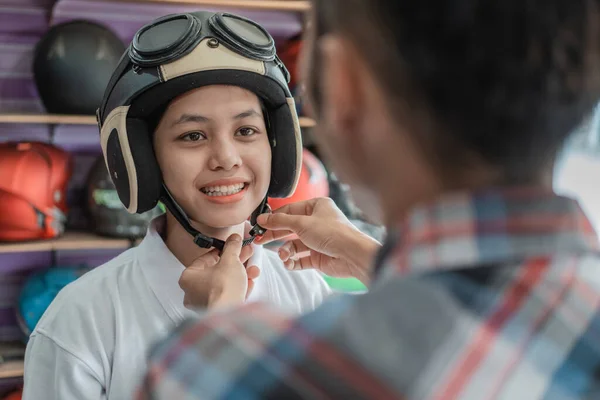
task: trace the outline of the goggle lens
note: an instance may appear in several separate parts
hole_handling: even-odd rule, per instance
[[[135,35],[132,45],[129,50],[130,57],[133,62],[142,67],[150,67],[166,63],[185,55],[193,47],[194,41],[201,29],[201,22],[196,18],[188,14],[181,14],[179,15],[169,15],[159,19],[144,27]]]
[[[183,17],[170,20],[154,26],[141,32],[137,38],[137,42],[135,47],[138,53],[143,54],[154,54],[165,51],[182,41],[188,33],[190,28],[190,21]]]
[[[271,46],[272,40],[260,27],[248,21],[242,20],[238,18],[225,15],[227,16],[223,16],[222,21],[232,33],[239,38],[250,44],[266,47]]]
[[[193,49],[196,43],[201,39],[202,22],[192,14],[181,14],[177,15],[169,15],[159,19],[144,27],[135,36],[129,54],[132,61],[140,67],[151,67],[170,62],[183,56]],[[251,20],[236,15],[225,13],[217,13],[210,18],[209,23],[216,38],[232,50],[252,59],[263,61],[274,61],[276,52],[274,40],[266,30]]]

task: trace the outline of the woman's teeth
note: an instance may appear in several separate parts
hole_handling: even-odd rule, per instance
[[[204,187],[200,190],[209,196],[223,196],[232,195],[238,193],[243,189],[245,185],[244,183],[231,185],[225,186]]]

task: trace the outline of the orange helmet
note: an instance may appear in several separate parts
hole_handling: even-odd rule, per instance
[[[328,175],[324,166],[316,156],[306,149],[303,149],[303,155],[302,168],[296,190],[290,197],[284,198],[269,198],[268,203],[273,210],[277,209],[287,204],[307,200],[318,197],[325,197],[329,196],[329,188]]]
[[[22,398],[23,391],[21,388],[10,393],[3,398],[3,400],[21,400]]]
[[[284,42],[279,53],[280,58],[288,70],[290,74],[290,79],[289,86],[292,88],[296,87],[297,83],[299,79],[298,74],[298,64],[303,42],[302,35],[297,35]]]
[[[23,397],[23,389],[18,389],[14,391],[13,391],[6,395],[6,397],[3,397],[2,400],[21,400]]]
[[[72,162],[68,153],[52,145],[40,142],[6,142],[0,144],[0,210],[0,241],[16,241],[51,238],[58,236],[63,232],[66,220],[67,204],[67,185],[72,173]]]

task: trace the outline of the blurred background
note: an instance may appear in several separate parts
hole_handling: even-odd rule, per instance
[[[168,14],[202,9],[232,11],[261,23],[275,38],[279,55],[292,74],[291,89],[298,96],[297,58],[301,47],[309,2],[293,0],[191,0],[117,1],[83,0],[0,0],[0,399],[18,400],[23,370],[22,357],[28,333],[59,290],[89,269],[97,267],[137,243],[144,234],[149,220],[165,211],[161,206],[143,215],[130,215],[125,211],[108,176],[101,154],[98,129],[94,115],[113,69],[136,31],[156,17]],[[600,174],[600,109],[597,109],[566,144],[556,164],[554,182],[556,191],[577,198],[591,218],[596,229],[600,229],[600,190],[597,181]],[[304,116],[301,98],[296,96],[305,147],[303,171],[299,188],[290,200],[270,199],[272,207],[276,208],[287,202],[322,196],[330,196],[358,228],[379,240],[385,239],[385,229],[367,222],[350,197],[347,190],[323,162],[313,140],[313,120]],[[326,279],[336,291],[362,293],[367,289],[355,279]]]

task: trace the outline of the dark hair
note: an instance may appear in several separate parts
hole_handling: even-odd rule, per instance
[[[535,181],[552,162],[562,143],[592,109],[599,97],[600,53],[598,0],[314,0],[316,39],[329,32],[336,32],[350,38],[361,53],[388,96],[393,115],[422,115],[426,117],[413,122],[417,128],[419,138],[433,153],[431,159],[437,160],[445,170],[463,158],[454,151],[470,154],[503,171],[506,181]],[[313,97],[318,109],[320,101],[317,90]],[[410,106],[410,113],[401,112]]]

